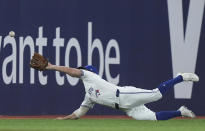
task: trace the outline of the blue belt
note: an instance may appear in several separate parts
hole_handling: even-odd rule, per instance
[[[116,97],[119,97],[120,92],[118,88],[116,92]],[[115,103],[115,108],[119,110],[120,108],[119,109],[119,104],[117,103]]]

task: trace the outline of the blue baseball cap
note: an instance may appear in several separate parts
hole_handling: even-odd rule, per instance
[[[90,71],[94,73],[99,74],[99,73],[95,67],[91,65],[89,65],[82,67],[78,67],[78,69],[84,69]]]

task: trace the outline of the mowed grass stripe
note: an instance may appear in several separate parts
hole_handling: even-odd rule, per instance
[[[42,119],[0,119],[0,131],[136,131],[174,131],[178,130],[195,131],[205,131],[205,119],[177,119],[166,121],[138,121],[131,119],[91,119],[69,120],[64,120]]]

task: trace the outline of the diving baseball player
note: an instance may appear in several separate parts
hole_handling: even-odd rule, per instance
[[[195,114],[184,106],[181,106],[178,110],[174,111],[166,111],[154,112],[146,107],[145,104],[156,101],[162,98],[168,91],[172,89],[175,84],[185,81],[189,81],[198,82],[199,78],[196,74],[190,73],[183,73],[179,74],[174,78],[165,82],[161,83],[158,87],[152,90],[147,90],[130,86],[125,86],[121,87],[108,82],[101,78],[98,74],[97,69],[92,66],[88,66],[76,68],[73,68],[62,66],[53,65],[40,55],[35,53],[31,61],[30,66],[35,69],[40,70],[51,70],[63,72],[73,77],[81,78],[85,87],[85,92],[86,92],[84,100],[79,108],[69,115],[64,117],[56,118],[61,120],[68,119],[77,119],[85,115],[89,109],[93,108],[94,104],[100,104],[126,112],[127,115],[137,120],[167,120],[175,117],[182,116],[193,118],[195,117]]]

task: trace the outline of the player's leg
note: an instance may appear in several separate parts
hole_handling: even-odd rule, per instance
[[[186,107],[185,106],[181,106],[177,111],[164,111],[156,112],[156,119],[159,120],[166,120],[177,117],[181,116],[193,118],[195,117],[195,114],[190,110]]]
[[[178,76],[170,80],[164,82],[159,85],[158,88],[162,95],[166,94],[166,92],[167,92],[171,89],[172,89],[174,85],[183,81],[189,81],[198,82],[199,80],[199,78],[196,74],[192,73],[181,73],[179,74],[178,75]]]
[[[123,87],[118,90],[120,90],[119,99],[119,106],[122,108],[129,108],[129,109],[134,107],[142,105],[148,103],[156,101],[162,98],[162,94],[160,92],[158,88],[153,90],[147,90],[143,89],[130,86],[125,86],[127,87]]]
[[[120,88],[120,107],[123,108],[132,108],[141,105],[156,101],[162,98],[163,95],[171,89],[172,89],[174,85],[183,81],[198,81],[199,79],[197,75],[192,73],[182,73],[184,74],[180,74],[176,77],[170,80],[164,82],[159,85],[158,88],[152,90],[148,90],[132,87],[126,87]]]
[[[133,119],[140,120],[157,120],[155,112],[152,111],[145,106],[144,105],[140,105],[140,106],[135,107],[125,111],[127,115],[133,118]]]
[[[169,119],[182,116],[187,117],[194,118],[195,116],[195,115],[192,111],[188,109],[184,106],[180,107],[178,110],[174,111],[164,111],[156,112],[156,113],[149,109],[145,106],[144,105],[140,105],[140,106],[135,107],[131,109],[124,111],[126,112],[128,116],[132,117],[133,119],[140,120],[169,120]]]

